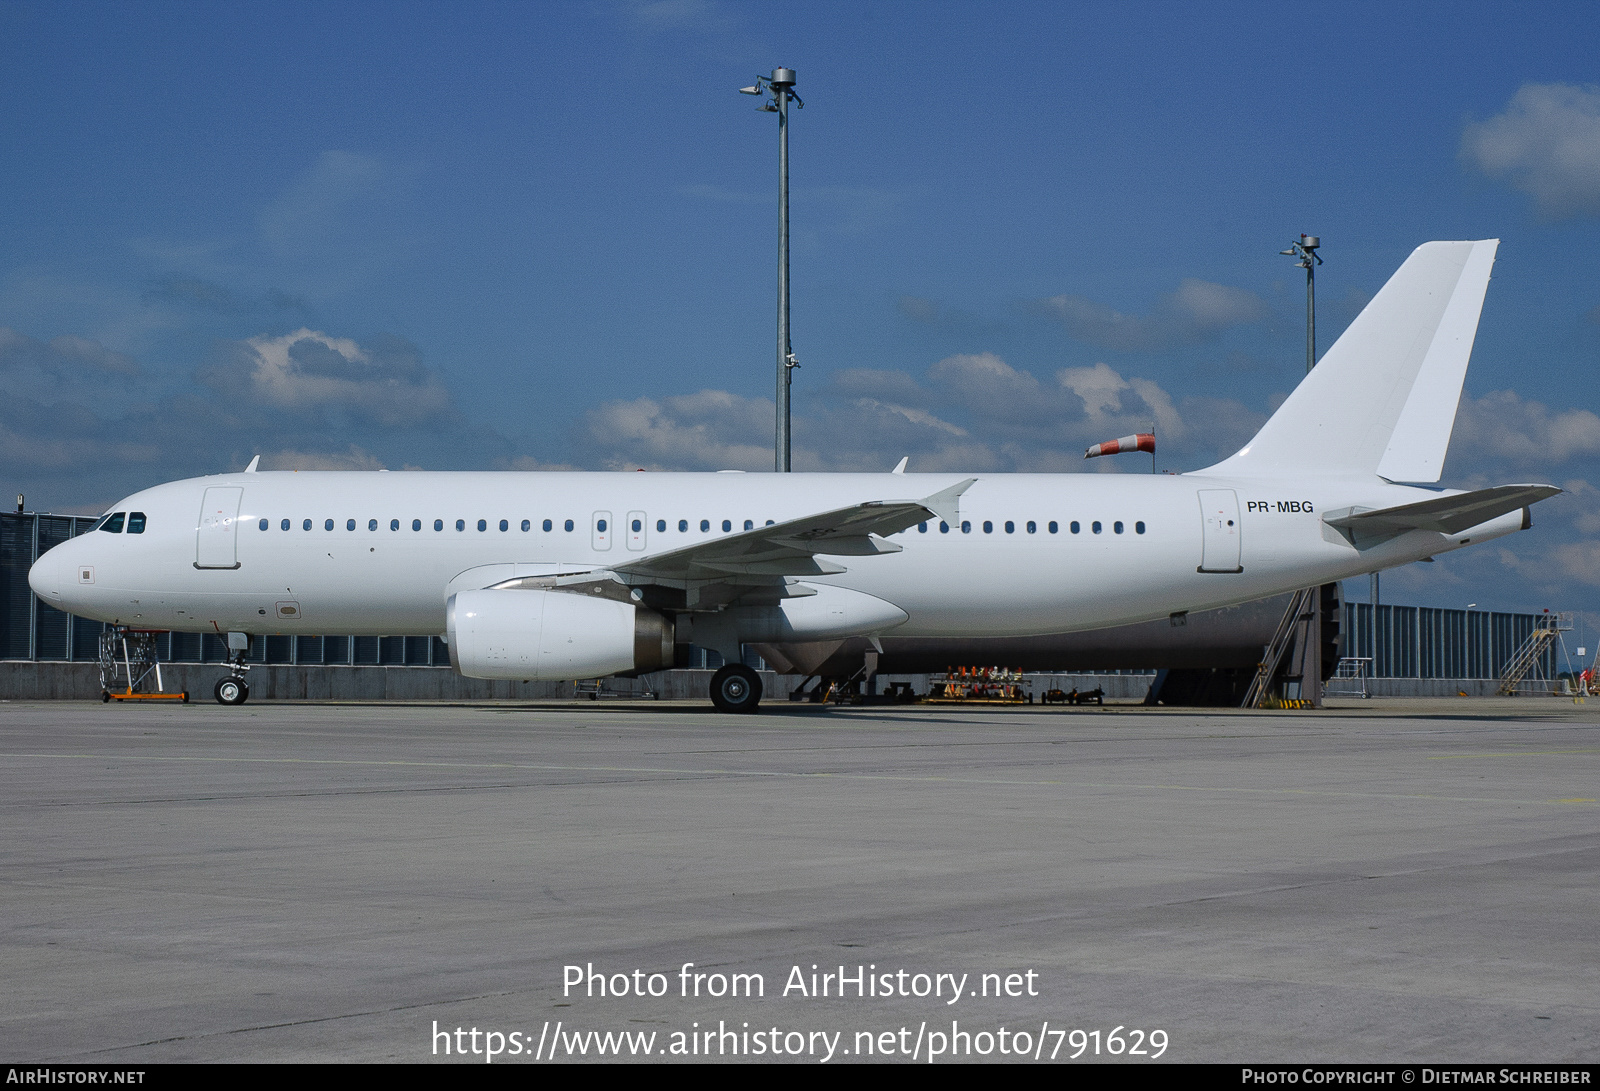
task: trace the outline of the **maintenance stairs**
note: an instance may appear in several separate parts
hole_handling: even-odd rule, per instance
[[[1308,622],[1314,616],[1315,596],[1320,593],[1320,587],[1311,587],[1296,592],[1279,623],[1272,640],[1267,646],[1241,707],[1246,708],[1263,708],[1271,693],[1273,680],[1284,656],[1294,642],[1297,630],[1303,622]]]
[[[1500,679],[1498,694],[1502,696],[1515,696],[1524,684],[1546,680],[1541,669],[1543,660],[1551,645],[1559,639],[1559,633],[1573,629],[1573,617],[1572,613],[1552,613],[1543,615],[1534,629],[1509,660]]]

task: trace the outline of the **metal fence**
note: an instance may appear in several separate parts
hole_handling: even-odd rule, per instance
[[[1379,604],[1375,621],[1371,604],[1345,602],[1342,620],[1343,656],[1372,659],[1371,677],[1499,679],[1518,648],[1528,639],[1545,615]],[[1559,670],[1560,644],[1553,644],[1543,653],[1542,677],[1555,678]]]
[[[1423,678],[1497,678],[1520,645],[1539,623],[1541,615],[1393,605],[1379,605],[1375,627],[1370,604],[1345,602],[1342,615],[1343,656],[1372,658],[1372,677]],[[27,584],[27,571],[40,553],[94,526],[96,518],[30,513],[0,513],[0,659],[44,661],[95,661],[102,623],[74,617],[39,601]],[[447,646],[438,637],[284,636],[253,640],[248,661],[269,664],[446,665],[449,661]],[[223,662],[229,658],[223,639],[215,634],[168,633],[159,637],[158,654],[164,662]],[[1544,676],[1557,676],[1559,647],[1549,648]],[[720,666],[720,656],[697,649],[697,666]]]

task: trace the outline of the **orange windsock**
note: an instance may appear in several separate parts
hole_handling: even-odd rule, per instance
[[[1139,451],[1155,453],[1155,433],[1139,433],[1134,435],[1090,446],[1085,453],[1085,459],[1106,455]]]

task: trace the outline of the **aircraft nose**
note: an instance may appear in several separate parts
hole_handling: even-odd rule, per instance
[[[34,593],[47,603],[60,609],[65,609],[70,589],[75,588],[80,580],[79,567],[67,554],[63,544],[44,553],[31,567],[28,576],[28,582]],[[85,582],[93,579],[92,567],[84,566],[90,570]]]

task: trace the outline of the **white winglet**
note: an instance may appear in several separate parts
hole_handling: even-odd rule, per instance
[[[243,472],[248,473],[256,473],[261,457],[258,453],[251,461]]]
[[[904,456],[890,473],[902,476],[905,472],[909,461],[909,456]]]

